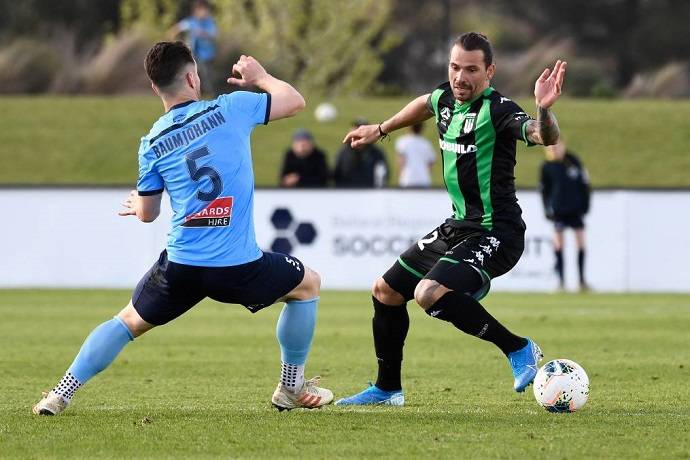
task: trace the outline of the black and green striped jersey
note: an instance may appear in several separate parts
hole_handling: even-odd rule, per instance
[[[530,145],[526,138],[525,131],[526,122],[531,118],[517,104],[490,87],[473,100],[462,103],[454,98],[450,84],[446,82],[433,91],[428,100],[428,108],[435,115],[442,159],[444,182],[452,202],[455,220],[462,225],[492,229],[496,221],[521,222],[521,210],[517,202],[514,180],[514,169],[516,162],[516,142],[519,138]]]

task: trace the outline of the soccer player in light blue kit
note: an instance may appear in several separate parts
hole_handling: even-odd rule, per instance
[[[181,315],[207,296],[220,302],[241,304],[254,313],[278,301],[286,302],[278,321],[276,334],[281,350],[281,378],[271,402],[280,410],[300,407],[313,408],[330,403],[334,397],[331,391],[317,386],[318,378],[304,380],[304,367],[311,344],[315,326],[320,277],[294,257],[261,251],[256,243],[253,222],[253,175],[250,146],[250,136],[254,126],[294,115],[306,106],[303,97],[290,85],[269,75],[254,58],[243,55],[233,67],[233,75],[227,82],[242,87],[258,87],[263,93],[239,91],[208,101],[200,101],[200,81],[192,54],[183,42],[161,42],[152,47],[144,63],[153,89],[162,100],[166,112],[142,139],[139,154],[139,177],[137,187],[125,201],[122,216],[136,215],[142,222],[151,222],[159,216],[162,191],[167,190],[174,215],[166,249],[137,286],[130,302],[118,315],[94,328],[60,382],[33,407],[33,413],[41,415],[55,415],[64,411],[77,389],[110,364],[128,343],[156,326],[165,324]]]

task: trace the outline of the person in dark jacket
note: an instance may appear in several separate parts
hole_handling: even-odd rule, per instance
[[[563,233],[566,227],[572,228],[575,232],[578,254],[578,262],[580,289],[584,291],[588,289],[584,274],[585,256],[585,232],[584,217],[590,209],[590,186],[588,174],[582,163],[575,154],[567,150],[561,139],[557,144],[545,147],[547,160],[542,165],[540,179],[540,186],[546,217],[554,222],[555,231],[554,240],[554,247],[556,262],[556,270],[559,277],[560,289],[564,288],[563,243]]]
[[[280,180],[281,187],[300,187],[305,188],[326,187],[329,176],[329,172],[325,153],[316,147],[314,141],[313,137],[309,131],[303,130],[298,130],[293,136],[291,148],[285,154],[281,171]]]
[[[337,155],[334,173],[335,187],[341,187],[364,188],[380,188],[386,186],[388,183],[390,169],[384,153],[376,145],[371,144],[355,149],[348,143],[341,148]],[[368,124],[368,121],[361,119],[355,119],[351,125],[355,128]]]

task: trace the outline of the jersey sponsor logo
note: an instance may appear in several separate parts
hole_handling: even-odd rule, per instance
[[[477,152],[477,146],[473,144],[466,145],[464,144],[458,144],[450,142],[443,140],[439,140],[439,144],[441,149],[446,151],[453,152],[460,155],[468,154]]]
[[[465,117],[463,128],[463,133],[467,134],[468,133],[472,132],[475,126],[475,122],[477,117],[477,113],[468,113]]]
[[[233,197],[221,197],[214,200],[205,208],[197,212],[186,217],[182,226],[187,227],[226,227],[230,225],[233,205]]]

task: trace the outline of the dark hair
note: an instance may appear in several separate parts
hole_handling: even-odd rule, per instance
[[[416,123],[412,125],[411,126],[412,131],[416,134],[420,134],[422,131],[423,127],[423,123]]]
[[[157,43],[149,50],[145,59],[145,67],[148,77],[157,87],[162,88],[168,87],[172,84],[182,68],[187,64],[195,62],[189,48],[180,40],[175,42],[161,42]]]
[[[193,9],[194,8],[199,7],[204,7],[208,9],[211,9],[211,6],[208,0],[194,0],[191,5]]]
[[[453,45],[458,45],[467,51],[482,50],[484,54],[484,61],[486,68],[493,63],[493,53],[491,44],[486,36],[482,34],[474,32],[469,32],[461,35],[454,40]]]

